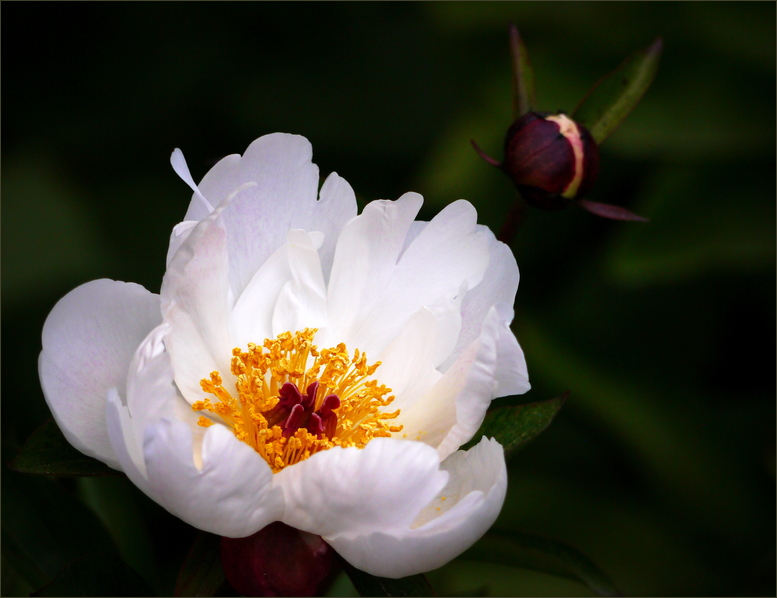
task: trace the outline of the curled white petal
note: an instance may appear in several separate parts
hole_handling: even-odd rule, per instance
[[[443,565],[466,550],[488,530],[500,512],[506,493],[507,476],[502,447],[494,439],[485,439],[468,451],[458,451],[443,462],[441,468],[449,473],[448,483],[430,502],[410,527],[386,527],[368,534],[342,534],[325,539],[342,556],[355,567],[377,576],[397,578],[431,570]]]
[[[150,489],[158,502],[175,515],[202,530],[228,537],[243,537],[252,534],[279,518],[284,510],[281,490],[273,485],[273,474],[266,462],[248,445],[236,439],[233,433],[218,423],[208,428],[203,440],[201,469],[196,466],[193,459],[192,433],[190,427],[181,422],[163,419],[145,426],[144,454]]]
[[[60,428],[70,443],[81,451],[118,469],[119,464],[109,439],[105,419],[105,402],[109,389],[118,387],[120,394],[125,395],[129,363],[138,344],[161,319],[159,312],[159,298],[139,285],[102,279],[90,282],[76,288],[57,303],[44,324],[42,339],[43,348],[39,360],[39,373],[45,398]]]
[[[423,444],[400,441],[388,438],[374,438],[364,449],[336,447],[319,453],[276,474],[278,484],[282,486],[286,500],[286,510],[282,520],[290,526],[327,537],[338,534],[358,534],[395,526],[408,528],[420,510],[446,485],[448,473],[439,469],[439,460],[434,449]]]

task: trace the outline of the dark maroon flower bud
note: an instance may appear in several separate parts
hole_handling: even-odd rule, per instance
[[[318,536],[301,531],[276,521],[249,537],[235,539],[223,537],[221,541],[221,561],[226,578],[234,588],[244,596],[320,596],[327,589],[338,569],[334,551]]]
[[[572,200],[582,196],[589,191],[597,176],[599,163],[599,151],[589,131],[576,123],[564,114],[550,115],[529,112],[519,119],[508,129],[505,142],[505,157],[501,167],[512,180],[529,203],[540,209],[551,210],[565,208]]]

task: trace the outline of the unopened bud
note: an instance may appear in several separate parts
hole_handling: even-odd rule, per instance
[[[589,191],[597,176],[599,163],[599,151],[589,131],[563,114],[546,116],[530,111],[514,123],[508,130],[505,142],[505,157],[501,167],[513,181],[529,203],[540,209],[553,210],[566,207],[572,199],[579,198]]]
[[[331,583],[338,569],[334,551],[321,537],[295,529],[280,522],[270,524],[258,532],[245,538],[221,538],[221,560],[225,576],[235,590],[244,596],[321,596]]]

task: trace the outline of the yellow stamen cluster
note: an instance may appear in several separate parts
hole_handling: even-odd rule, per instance
[[[371,378],[380,364],[367,365],[367,356],[356,349],[352,359],[343,343],[334,348],[319,350],[312,342],[317,329],[307,329],[293,333],[286,332],[273,339],[266,339],[261,347],[249,342],[247,352],[234,348],[230,371],[236,378],[237,399],[225,388],[220,372],[215,372],[201,381],[201,389],[219,399],[215,404],[208,398],[191,405],[195,411],[207,411],[217,416],[212,419],[201,415],[199,425],[206,427],[218,421],[232,428],[236,437],[253,447],[268,463],[275,472],[334,446],[363,448],[373,437],[388,437],[401,430],[402,426],[391,426],[386,422],[399,416],[399,410],[388,413],[381,411],[394,400],[390,389]],[[288,413],[278,408],[281,387],[287,382],[295,384],[303,395],[311,383],[319,382],[312,411],[319,411],[328,395],[335,394],[340,398],[340,406],[333,411],[337,417],[336,428],[331,437],[313,434],[302,426],[284,438],[284,422]]]

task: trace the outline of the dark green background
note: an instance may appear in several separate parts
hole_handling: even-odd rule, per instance
[[[516,195],[508,180],[477,158],[468,141],[473,137],[496,158],[511,115],[507,21],[514,20],[524,35],[535,70],[540,108],[571,110],[594,81],[661,34],[666,46],[656,81],[634,113],[602,147],[600,180],[589,199],[626,206],[652,219],[650,224],[609,222],[576,209],[555,213],[530,212],[514,244],[521,275],[514,328],[525,351],[533,388],[521,401],[547,399],[569,389],[571,397],[550,429],[511,462],[508,499],[496,526],[542,533],[568,542],[592,558],[627,595],[775,595],[775,4],[766,2],[566,3],[464,3],[85,3],[2,3],[2,458],[8,463],[32,431],[49,416],[36,376],[41,327],[53,304],[74,286],[98,277],[138,282],[158,293],[170,230],[183,216],[191,193],[168,165],[172,148],[182,147],[196,181],[223,155],[242,152],[255,137],[280,130],[308,136],[323,175],[335,170],[350,182],[362,202],[417,190],[425,196],[424,219],[461,196],[476,205],[482,222],[497,230]],[[45,584],[66,564],[88,551],[117,552],[160,594],[169,594],[194,531],[149,501],[124,478],[52,479],[16,474],[2,468],[3,595],[24,594]],[[506,566],[455,561],[428,576],[439,594],[589,595],[581,584]],[[342,578],[332,591],[353,591]]]

